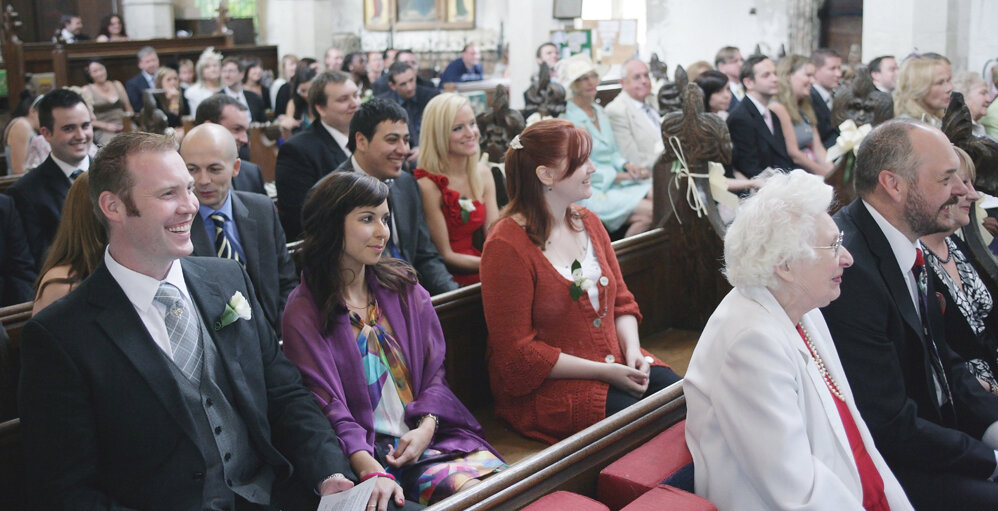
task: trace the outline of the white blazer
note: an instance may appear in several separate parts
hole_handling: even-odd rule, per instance
[[[803,340],[782,307],[767,288],[733,289],[709,318],[693,354],[683,387],[687,403],[686,439],[695,464],[695,492],[713,502],[721,510],[793,510],[862,511],[862,490],[858,471],[836,404]],[[904,492],[877,449],[859,413],[823,317],[817,308],[804,315],[801,322],[830,374],[843,394],[867,449],[881,476],[892,511],[912,510]]]
[[[622,154],[627,160],[651,170],[654,164],[665,148],[661,136],[660,127],[656,127],[626,92],[622,91],[606,106],[605,110],[610,119],[613,133]]]

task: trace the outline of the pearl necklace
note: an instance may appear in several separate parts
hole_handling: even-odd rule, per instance
[[[845,402],[844,396],[836,383],[827,370],[821,358],[818,354],[813,342],[807,332],[803,328],[798,322],[797,326],[798,330],[802,335],[811,355],[817,366],[819,372],[822,376],[827,386],[834,396],[841,401]]]

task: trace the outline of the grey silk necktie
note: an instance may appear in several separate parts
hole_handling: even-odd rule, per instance
[[[156,301],[165,305],[167,310],[164,319],[165,324],[173,354],[173,360],[177,367],[194,383],[198,384],[203,361],[203,354],[200,342],[200,330],[198,322],[194,318],[178,288],[168,282],[162,282],[155,296]]]

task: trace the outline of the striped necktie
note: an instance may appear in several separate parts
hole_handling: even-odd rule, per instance
[[[216,251],[216,255],[221,258],[226,258],[235,260],[245,267],[245,263],[237,250],[235,250],[234,246],[224,229],[224,225],[228,218],[222,213],[216,212],[209,215],[215,226],[215,238],[214,243]]]
[[[200,331],[199,324],[187,306],[187,302],[181,294],[178,288],[168,282],[162,282],[154,298],[158,302],[162,303],[166,308],[164,320],[172,351],[174,363],[194,384],[198,384],[203,364],[203,353],[200,341]]]

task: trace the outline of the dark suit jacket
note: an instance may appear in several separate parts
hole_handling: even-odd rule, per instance
[[[786,150],[786,144],[779,121],[774,114],[772,117],[774,130],[771,134],[763,117],[752,101],[746,98],[729,114],[727,122],[732,142],[732,166],[750,178],[755,176],[768,167],[776,169],[791,169],[795,167]]]
[[[399,240],[398,248],[403,258],[415,267],[419,275],[419,283],[433,295],[459,288],[447,270],[442,258],[431,239],[424,215],[420,191],[414,177],[405,171],[390,186],[389,201]],[[348,159],[335,170],[353,172],[352,160]]]
[[[37,273],[34,262],[29,249],[22,222],[15,207],[13,199],[4,195],[0,195],[0,306],[8,306],[33,300],[34,294],[34,283],[37,278]]]
[[[838,128],[831,123],[831,113],[818,91],[812,87],[810,94],[811,102],[817,118],[817,128],[823,144],[827,148],[833,146],[836,142],[839,132]]]
[[[956,413],[955,422],[944,418],[936,393],[920,319],[889,242],[861,200],[858,199],[835,215],[834,219],[844,234],[844,244],[853,256],[854,264],[844,272],[840,297],[823,310],[859,409],[873,436],[877,447],[895,473],[907,470],[950,474],[984,480],[995,471],[995,452],[979,440],[987,428],[998,419],[998,397],[986,392],[966,368],[963,360],[950,349],[946,341],[938,301],[929,299],[930,327],[948,376]],[[930,278],[929,296],[935,296]]]
[[[316,120],[304,130],[292,137],[281,146],[278,152],[275,169],[275,180],[278,197],[278,208],[283,228],[289,241],[297,240],[301,232],[301,210],[308,192],[315,183],[328,174],[349,158],[320,122]]]
[[[20,178],[7,189],[6,193],[13,198],[22,221],[29,248],[37,271],[44,261],[45,254],[53,240],[60,221],[63,207],[71,182],[50,156],[46,160]]]
[[[233,191],[232,196],[232,206],[233,216],[246,260],[246,269],[267,320],[277,334],[281,333],[280,321],[288,295],[300,282],[292,259],[287,250],[285,238],[273,203],[269,197],[249,192]],[[199,213],[191,228],[191,239],[194,246],[193,255],[212,257],[216,255],[214,240],[209,238]]]
[[[24,447],[30,454],[25,460],[29,499],[41,509],[95,509],[200,510],[205,459],[198,447],[194,421],[168,365],[170,361],[153,341],[134,308],[103,263],[76,290],[35,316],[24,328],[19,399]],[[317,406],[313,395],[302,385],[298,369],[284,357],[256,299],[248,276],[235,262],[216,258],[185,258],[181,264],[192,299],[214,342],[231,384],[233,407],[239,411],[260,458],[276,470],[276,486],[287,481],[293,469],[296,480],[313,487],[332,473],[352,474],[330,425]],[[212,326],[235,291],[240,291],[252,303],[253,319],[239,320],[215,332]]]
[[[727,112],[731,113],[742,101],[738,99],[738,96],[732,92],[731,95],[731,100],[728,107]],[[730,92],[730,86],[726,85],[729,89]]]
[[[143,107],[142,92],[149,88],[148,83],[141,72],[125,82],[125,87],[128,98],[134,112],[139,113]]]
[[[414,96],[407,101],[403,100],[397,92],[393,90],[378,95],[379,98],[385,99],[393,101],[402,106],[406,110],[408,117],[408,124],[410,136],[410,147],[417,147],[419,142],[421,122],[423,113],[428,102],[434,97],[440,93],[439,89],[417,85]]]
[[[266,105],[264,99],[258,94],[249,90],[241,90],[246,99],[247,105],[250,115],[251,122],[266,122],[266,117],[265,113],[266,109]],[[225,94],[224,89],[217,94]]]
[[[239,174],[233,178],[233,186],[236,190],[255,193],[257,194],[268,195],[264,186],[264,180],[259,166],[247,160],[242,159]]]

